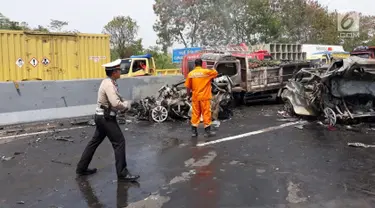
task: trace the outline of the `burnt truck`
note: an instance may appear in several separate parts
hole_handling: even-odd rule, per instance
[[[362,58],[357,56],[353,56],[343,60],[337,60],[328,67],[303,69],[296,73],[286,86],[282,93],[282,98],[284,101],[284,108],[290,115],[301,116],[318,117],[323,118],[327,125],[334,126],[337,121],[354,121],[363,118],[375,117],[375,60]]]
[[[310,63],[306,61],[307,62],[294,61],[296,62],[281,61],[277,64],[273,63],[268,65],[266,60],[259,61],[258,65],[254,65],[254,63],[250,57],[249,53],[241,51],[230,52],[226,51],[202,51],[197,53],[185,55],[182,62],[182,72],[186,78],[188,74],[194,67],[194,60],[200,57],[203,61],[203,67],[210,68],[215,68],[219,74],[228,75],[233,82],[232,94],[237,104],[245,104],[256,101],[277,100],[281,97],[281,91],[290,78],[298,71],[302,68],[310,67]]]

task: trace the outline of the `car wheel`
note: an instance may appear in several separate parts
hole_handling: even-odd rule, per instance
[[[290,116],[294,116],[296,115],[292,104],[288,99],[285,99],[284,102],[284,111]]]
[[[327,107],[324,110],[325,119],[325,123],[330,126],[335,126],[337,121],[337,117],[336,114],[331,108]]]
[[[156,122],[159,123],[164,122],[168,117],[168,111],[164,106],[160,106],[160,105],[152,109],[151,114],[152,119]]]

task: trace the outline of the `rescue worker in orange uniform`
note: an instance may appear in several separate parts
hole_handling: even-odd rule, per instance
[[[211,131],[211,108],[212,90],[211,83],[212,79],[216,78],[218,74],[217,70],[211,69],[206,69],[202,68],[202,59],[195,59],[195,67],[188,75],[185,82],[185,86],[191,91],[192,97],[192,115],[191,119],[192,131],[192,137],[197,137],[198,135],[197,128],[200,122],[201,115],[203,116],[203,120],[205,131],[205,137],[214,136],[216,133]]]

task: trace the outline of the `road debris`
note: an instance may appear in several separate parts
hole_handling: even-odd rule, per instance
[[[123,125],[126,124],[126,120],[122,118],[118,118],[117,120],[119,125]]]
[[[304,129],[304,125],[302,124],[300,125],[295,125],[294,127],[299,129],[302,130]]]
[[[55,163],[62,164],[70,166],[73,164],[65,162],[55,160],[51,160],[51,162]]]
[[[9,157],[3,156],[1,158],[2,161],[9,161],[15,158],[14,156]]]
[[[353,143],[348,143],[347,145],[351,147],[356,147],[371,148],[375,148],[375,145],[368,145],[363,143],[355,142]]]
[[[54,139],[58,141],[72,142],[73,144],[74,140],[73,139],[69,139],[73,136],[55,136]]]
[[[277,121],[284,122],[294,122],[300,120],[298,118],[294,118],[290,117],[291,118],[287,118],[277,119]]]
[[[93,126],[97,125],[96,124],[94,119],[90,119],[92,120],[88,121],[88,125]]]
[[[23,201],[18,201],[17,204],[25,204],[25,202]]]
[[[80,120],[74,120],[69,123],[74,126],[79,126],[92,125],[92,120],[84,119]]]
[[[291,118],[291,116],[285,111],[278,111],[277,114],[282,117],[285,118]]]
[[[219,120],[214,120],[213,122],[212,120],[212,124],[215,128],[219,128],[221,123]]]

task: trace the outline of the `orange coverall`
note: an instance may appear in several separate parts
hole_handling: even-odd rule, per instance
[[[216,70],[205,69],[201,67],[195,67],[195,69],[190,72],[185,82],[185,86],[192,91],[192,110],[191,125],[197,127],[199,126],[200,120],[201,115],[203,115],[203,122],[205,128],[211,125],[211,105],[212,93],[211,80],[216,77],[217,77],[218,73]]]

